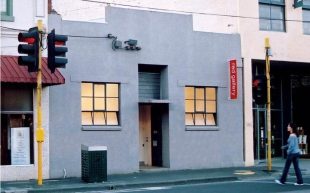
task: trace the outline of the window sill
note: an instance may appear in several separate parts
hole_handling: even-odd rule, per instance
[[[14,22],[15,20],[14,16],[1,15],[1,21]]]
[[[121,126],[82,126],[82,131],[121,131]]]
[[[286,33],[286,30],[282,30],[270,29],[259,29],[260,31],[273,32]]]
[[[15,165],[9,164],[11,165],[0,165],[2,167],[31,167],[36,166],[32,163],[28,164],[19,165],[19,164]]]
[[[188,131],[218,131],[220,130],[218,126],[186,126],[185,130]]]

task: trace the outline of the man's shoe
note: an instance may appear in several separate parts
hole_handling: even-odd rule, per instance
[[[301,186],[305,184],[302,183],[294,183],[295,186]]]
[[[286,184],[284,183],[279,180],[275,180],[276,183],[282,185]]]

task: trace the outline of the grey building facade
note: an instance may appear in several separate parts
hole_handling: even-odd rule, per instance
[[[141,166],[158,166],[174,170],[225,167],[244,165],[244,149],[242,71],[240,36],[236,34],[224,34],[196,32],[192,28],[192,16],[186,15],[108,7],[106,13],[106,24],[69,21],[62,21],[59,15],[49,15],[49,29],[55,28],[57,34],[68,35],[67,47],[69,51],[67,57],[69,61],[66,68],[60,71],[66,79],[66,84],[50,88],[49,158],[50,166],[50,178],[62,177],[65,171],[68,177],[81,175],[81,144],[97,146],[107,146],[108,166],[108,174],[137,172]],[[229,100],[229,63],[230,59],[236,59],[238,78],[238,97],[234,100]]]

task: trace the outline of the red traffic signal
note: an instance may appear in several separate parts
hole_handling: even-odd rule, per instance
[[[255,103],[259,105],[264,104],[266,104],[267,100],[267,79],[265,75],[258,75],[254,77],[253,82],[252,89],[253,87],[253,98]]]
[[[34,44],[36,40],[34,37],[26,37],[24,36],[28,36],[29,33],[19,33],[18,37],[18,41],[21,42],[25,42],[29,44]]]
[[[63,35],[59,35],[55,34],[55,30],[53,29],[48,35],[48,68],[50,69],[52,73],[54,73],[56,68],[65,68],[68,61],[66,57],[66,53],[68,50],[68,48],[63,46],[65,45],[68,38],[67,36]]]
[[[18,41],[28,43],[26,44],[19,44],[18,49],[18,53],[22,54],[26,54],[29,56],[20,56],[18,57],[18,61],[19,65],[28,66],[28,72],[36,72],[38,71],[39,61],[39,47],[40,49],[39,42],[39,34],[38,29],[39,28],[35,27],[29,29],[28,32],[18,34]]]

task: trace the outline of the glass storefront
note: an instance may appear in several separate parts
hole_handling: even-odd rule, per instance
[[[307,117],[310,113],[310,64],[304,64],[288,62],[283,62],[271,61],[271,70],[270,74],[271,80],[271,136],[271,151],[272,157],[281,157],[286,156],[286,152],[281,149],[281,145],[285,145],[288,137],[287,128],[287,124],[290,122],[294,122],[298,127],[300,148],[302,149],[302,157],[310,157],[310,153],[308,149],[310,130],[310,119]],[[254,139],[254,154],[256,160],[265,160],[267,155],[267,127],[266,129],[267,121],[267,112],[266,105],[258,105],[253,102],[253,121],[254,131],[253,135]],[[252,76],[254,77],[258,74],[265,74],[265,61],[259,60],[252,60]]]
[[[2,84],[1,87],[1,165],[28,165],[34,163],[34,151],[33,118],[33,88],[26,86],[22,84],[18,85],[14,85]]]

